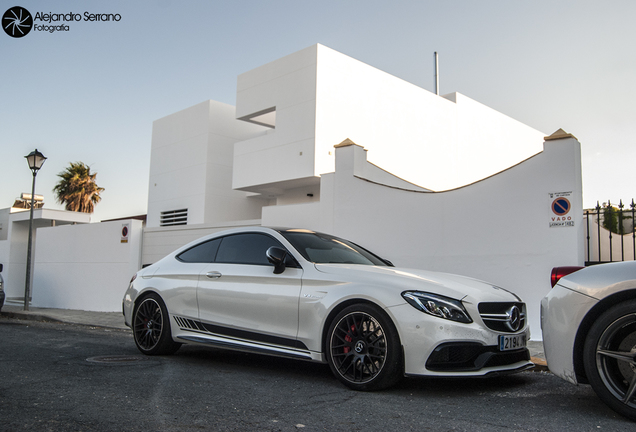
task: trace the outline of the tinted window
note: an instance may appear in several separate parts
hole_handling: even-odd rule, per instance
[[[320,233],[314,232],[287,231],[281,233],[296,249],[306,260],[316,263],[330,263],[355,264],[387,266],[387,262],[363,248],[353,243],[343,239]]]
[[[266,252],[269,247],[276,246],[286,250],[282,244],[277,240],[267,235],[258,233],[247,233],[243,234],[238,234],[224,237],[217,253],[216,262],[221,263],[249,264],[260,265],[271,265],[267,259]]]
[[[215,239],[197,245],[183,252],[177,256],[177,259],[184,262],[201,263],[210,263],[214,261],[221,239]]]

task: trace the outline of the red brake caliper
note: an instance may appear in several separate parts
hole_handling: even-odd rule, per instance
[[[352,342],[352,337],[348,333],[345,337],[345,341],[348,342]],[[344,348],[344,353],[346,354],[350,352],[350,347],[346,346]],[[355,330],[355,326],[353,325],[351,325],[351,335]]]

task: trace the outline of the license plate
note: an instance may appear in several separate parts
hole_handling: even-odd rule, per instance
[[[526,347],[526,335],[524,332],[523,334],[513,335],[499,335],[499,350],[502,351],[514,350],[524,348]]]

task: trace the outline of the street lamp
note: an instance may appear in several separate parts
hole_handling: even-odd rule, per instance
[[[24,310],[29,311],[30,289],[31,266],[32,236],[33,219],[35,198],[35,182],[37,173],[47,158],[36,149],[25,157],[32,172],[33,177],[31,198],[29,226],[28,243],[27,255],[26,276],[24,302]]]

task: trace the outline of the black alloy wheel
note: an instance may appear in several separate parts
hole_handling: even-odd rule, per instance
[[[133,331],[135,343],[140,351],[147,355],[154,355],[171,354],[177,351],[181,344],[177,343],[172,340],[168,313],[164,304],[160,297],[156,293],[152,293],[140,300],[135,308],[133,318]]]
[[[391,320],[378,308],[369,304],[360,304],[348,307],[339,313],[333,321],[328,332],[327,351],[328,362],[332,371],[337,378],[347,386],[355,390],[376,390],[389,387],[397,382],[402,377],[401,350],[399,336]]]
[[[636,300],[630,300],[614,306],[602,314],[593,324],[587,337],[584,350],[584,362],[587,378],[600,399],[618,413],[636,421]]]

